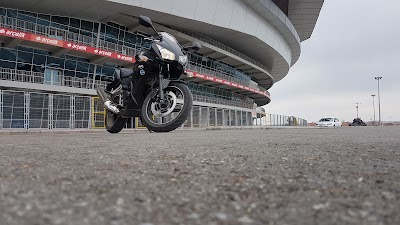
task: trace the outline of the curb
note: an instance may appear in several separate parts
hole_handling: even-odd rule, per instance
[[[5,135],[36,135],[59,134],[83,133],[107,133],[106,129],[58,129],[54,130],[44,129],[30,129],[26,130],[20,129],[20,130],[17,129],[13,130],[0,130],[0,136]],[[217,130],[215,131],[222,130],[253,130],[276,129],[297,129],[316,128],[314,127],[305,127],[283,126],[264,126],[242,127],[217,127],[207,126],[209,127],[190,128],[178,129],[175,131],[197,131],[201,130],[210,131]],[[127,133],[140,132],[150,132],[146,129],[124,129],[121,134]]]
[[[104,129],[88,129],[80,130],[72,129],[52,130],[30,129],[32,130],[0,130],[0,136],[5,135],[44,135],[61,134],[84,133],[88,134],[93,133],[91,134],[100,133],[106,133],[108,132]],[[120,133],[125,133],[149,131],[146,129],[131,129],[129,130],[125,130]]]

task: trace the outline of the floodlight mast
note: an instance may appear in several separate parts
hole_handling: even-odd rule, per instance
[[[379,126],[382,126],[381,116],[381,112],[380,99],[380,80],[383,78],[381,77],[375,77],[375,78],[378,82],[378,105],[379,121]]]

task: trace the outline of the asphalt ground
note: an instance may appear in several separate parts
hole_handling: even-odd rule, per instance
[[[176,224],[360,224],[400,224],[400,127],[344,127],[333,129],[262,129],[252,130],[178,131],[162,134],[143,132],[130,132],[113,135],[104,132],[86,133],[0,135],[0,224],[37,225],[62,224],[136,224],[141,225]]]

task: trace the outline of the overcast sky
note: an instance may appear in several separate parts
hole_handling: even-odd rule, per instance
[[[380,83],[381,103],[381,112],[382,120],[400,120],[400,0],[386,0],[382,1],[372,0],[326,0],[323,7],[311,38],[302,43],[302,51],[299,61],[292,67],[287,76],[277,83],[269,90],[271,94],[271,103],[264,107],[268,113],[288,115],[292,115],[306,119],[310,122],[316,121],[322,117],[329,116],[337,117],[341,120],[350,121],[356,117],[356,102],[359,102],[359,117],[365,121],[370,121],[373,117],[373,107],[371,94],[377,94],[377,81],[373,78],[378,75],[383,77]],[[378,121],[378,100],[376,95],[375,99],[376,107],[376,118]]]

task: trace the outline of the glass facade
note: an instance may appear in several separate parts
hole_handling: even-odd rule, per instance
[[[44,73],[47,75],[50,70],[58,71],[58,74],[72,77],[87,78],[93,79],[94,72],[96,72],[96,79],[98,79],[102,76],[113,76],[115,67],[115,65],[107,63],[102,65],[90,64],[88,59],[78,57],[71,55],[63,55],[59,57],[54,57],[48,52],[42,50],[34,49],[22,46],[19,46],[15,49],[0,47],[0,68],[16,69],[21,71],[30,71]]]
[[[206,85],[200,85],[196,83],[191,82],[187,84],[191,90],[195,100],[205,102],[234,106],[253,109],[254,105],[254,100],[243,95],[238,94],[224,89],[210,86]],[[201,96],[205,98],[199,98],[198,96]]]
[[[14,69],[18,71],[30,71],[44,74],[43,84],[60,85],[60,76],[76,78],[100,80],[102,76],[113,76],[115,65],[108,63],[101,65],[97,65],[89,62],[89,59],[66,54],[57,57],[52,55],[52,52],[21,46],[15,48],[7,48],[1,45],[0,50],[0,69]],[[127,31],[127,28],[114,23],[105,24],[82,20],[74,18],[56,16],[30,12],[20,10],[0,8],[0,23],[5,24],[10,23],[9,19],[15,19],[10,22],[16,23],[18,29],[24,22],[23,26],[32,27],[27,31],[39,30],[39,26],[33,28],[35,24],[58,29],[66,31],[67,36],[76,35],[80,35],[79,39],[89,38],[85,42],[95,41],[98,37],[100,41],[114,44],[118,46],[127,46],[140,49],[149,48],[149,43],[145,41],[143,35],[130,32]],[[256,89],[257,85],[250,83],[251,78],[244,73],[227,64],[220,62],[208,57],[204,57],[198,53],[189,53],[189,60],[190,62],[189,69],[232,81]],[[195,84],[191,84],[191,87],[197,96],[204,96],[208,98],[203,101],[242,107],[252,108],[254,101],[242,95],[233,93],[230,91],[219,88],[205,87]],[[56,30],[48,33],[54,38],[62,39],[66,36]],[[216,94],[216,92],[222,93],[224,94]]]
[[[10,19],[16,19],[18,23],[25,22],[30,23],[33,28],[36,24],[58,29],[67,32],[70,40],[74,34],[79,36],[81,43],[95,42],[97,45],[97,37],[101,46],[105,45],[122,50],[126,47],[133,48],[140,51],[150,48],[150,43],[143,38],[145,38],[144,34],[128,32],[128,28],[111,22],[106,24],[88,21],[74,18],[43,14],[12,9],[0,8],[1,23],[5,24]],[[247,74],[227,64],[215,60],[209,57],[204,57],[200,54],[196,53],[189,53],[189,63],[207,68],[212,68],[219,72],[248,83],[251,79]],[[65,39],[60,32],[54,31],[48,36],[59,39]]]

